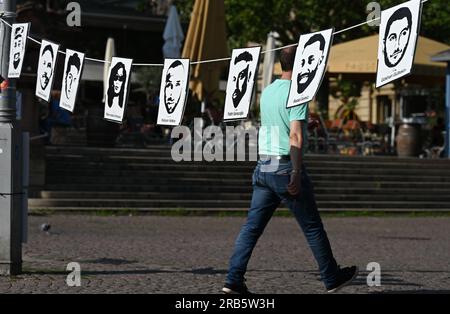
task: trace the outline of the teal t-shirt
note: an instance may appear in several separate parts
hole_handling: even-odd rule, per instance
[[[286,107],[290,88],[291,81],[277,79],[262,92],[260,103],[261,119],[261,128],[259,132],[259,155],[289,155],[290,151],[289,137],[290,133],[290,122],[295,120],[304,121],[303,126],[303,143],[302,154],[306,153],[307,143],[307,125],[309,110],[308,103],[287,109]]]

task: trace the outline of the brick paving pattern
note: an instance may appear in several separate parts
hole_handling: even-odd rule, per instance
[[[11,278],[0,277],[0,293],[218,293],[222,286],[234,240],[245,218],[241,217],[161,217],[153,216],[115,217],[55,215],[51,216],[31,216],[29,222],[29,242],[24,247],[24,274]],[[341,293],[450,293],[450,218],[431,218],[357,217],[351,218],[325,218],[324,222],[338,262],[342,265],[356,264],[362,270],[354,285],[343,289]],[[312,255],[294,219],[276,217],[271,221],[254,252],[247,277],[247,284],[255,293],[324,293]],[[68,287],[66,283],[67,272],[66,267],[69,262],[79,262],[82,269],[82,287]],[[366,283],[366,264],[377,261],[381,266],[381,287],[368,287]],[[39,226],[45,222],[51,223],[50,235],[40,231]]]

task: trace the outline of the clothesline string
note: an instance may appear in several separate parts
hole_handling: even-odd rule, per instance
[[[373,22],[377,21],[381,19],[380,17],[348,27],[344,29],[333,32],[333,36],[347,31],[356,28],[360,27]],[[225,57],[227,58],[222,58],[190,62],[191,65],[211,63],[217,62],[230,61],[232,57]],[[293,44],[287,45],[280,47],[275,48],[266,50],[261,52],[261,54],[265,54],[269,52],[279,51],[280,50],[291,47],[294,47],[298,45],[298,42]],[[4,16],[15,16],[15,12],[2,12],[0,19],[0,21],[11,28],[13,26],[2,18]],[[136,66],[163,67],[165,64],[143,63],[134,63],[131,65]],[[90,61],[102,63],[111,63],[110,61],[92,58],[86,57],[85,59]],[[39,45],[43,44],[40,41],[35,39],[28,35],[27,38],[32,41]],[[64,55],[66,54],[64,51],[58,50],[58,52]],[[422,0],[422,4],[427,2],[430,0]]]

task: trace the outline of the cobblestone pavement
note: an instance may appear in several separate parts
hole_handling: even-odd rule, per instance
[[[67,216],[30,216],[29,225],[29,242],[24,247],[24,274],[13,278],[0,277],[0,293],[217,293],[222,286],[234,240],[245,218],[227,217],[158,217],[154,216],[132,217]],[[338,262],[342,265],[357,264],[362,271],[353,285],[343,289],[341,293],[450,293],[450,218],[393,218],[356,217],[352,218],[325,218],[324,222]],[[324,289],[318,278],[318,273],[310,251],[293,218],[273,218],[259,242],[249,266],[247,284],[255,293],[323,293]],[[81,287],[68,287],[66,283],[67,272],[66,267],[69,262],[79,262],[82,269]],[[381,287],[368,287],[366,283],[366,267],[369,262],[378,262],[381,266]],[[39,225],[45,222],[51,223],[51,234],[39,231]]]

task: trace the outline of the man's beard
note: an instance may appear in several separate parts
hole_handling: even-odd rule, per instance
[[[167,99],[164,101],[166,109],[169,114],[172,114],[175,110],[177,107],[181,97],[176,101],[172,98]],[[169,106],[169,99],[171,103]]]
[[[21,60],[19,56],[17,59],[18,60],[13,60],[13,63],[14,69],[17,69],[19,65]],[[20,57],[20,54],[19,55]]]
[[[300,94],[304,92],[309,86],[315,77],[317,71],[317,67],[316,69],[308,73],[303,74],[301,73],[298,74],[297,79],[297,93]],[[300,83],[302,77],[304,76],[307,75],[307,81],[304,83]]]
[[[233,91],[232,99],[234,107],[235,108],[237,108],[239,105],[246,92],[247,88],[247,82],[246,79],[241,89],[235,89],[234,93]]]
[[[411,35],[409,35],[406,45],[404,47],[400,57],[396,62],[392,63],[390,61],[388,57],[388,54],[386,50],[386,43],[384,45],[384,51],[383,49],[384,54],[384,58],[386,66],[390,68],[397,66],[403,59],[408,47],[410,38]],[[384,40],[386,41],[386,39]]]
[[[71,91],[70,90],[66,88],[65,92],[67,100],[68,99],[70,99]]]
[[[45,90],[47,87],[49,83],[50,78],[45,74],[47,73],[44,73],[41,77],[40,81],[42,90]]]
[[[397,66],[402,60],[405,54],[407,46],[406,45],[404,49],[401,53],[401,55],[399,59],[393,63],[390,61],[388,56],[386,50],[384,52],[385,64],[390,68]]]

